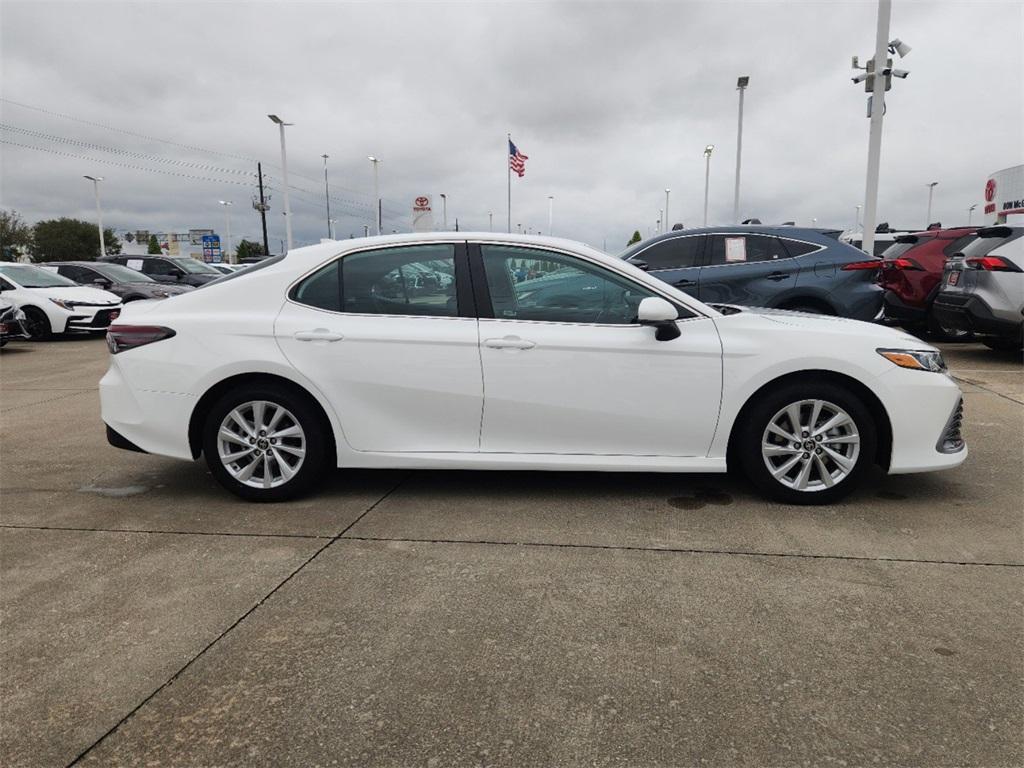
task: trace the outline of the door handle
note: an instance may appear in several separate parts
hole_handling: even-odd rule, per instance
[[[321,328],[312,330],[304,331],[299,331],[294,334],[295,339],[301,341],[317,341],[332,342],[341,340],[345,337],[341,334]]]
[[[534,342],[523,339],[517,336],[507,336],[502,338],[493,338],[484,340],[484,345],[489,348],[496,349],[516,349],[525,350],[530,349],[536,346]]]
[[[671,284],[675,287],[681,288],[686,287],[691,287],[696,285],[696,281],[687,279],[681,279]]]
[[[786,273],[780,272],[774,272],[767,275],[767,279],[775,281],[780,281],[784,279],[788,279],[791,275]]]

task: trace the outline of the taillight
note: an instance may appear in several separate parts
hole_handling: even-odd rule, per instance
[[[871,270],[880,268],[883,263],[881,259],[872,259],[874,260],[854,262],[843,265],[841,269],[844,271],[861,270]]]
[[[893,260],[884,262],[884,266],[888,268],[893,268],[899,270],[922,271],[923,269],[919,264],[911,259],[903,257],[900,257]]]
[[[968,265],[975,269],[980,269],[990,271],[1022,272],[1022,270],[1013,263],[1001,257],[989,255],[988,256],[968,258],[966,261]]]
[[[115,354],[176,336],[175,331],[169,328],[159,326],[129,325],[113,325],[108,328],[106,337],[107,345],[111,353]]]

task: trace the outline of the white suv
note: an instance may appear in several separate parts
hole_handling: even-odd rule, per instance
[[[79,332],[105,331],[112,321],[118,317],[122,308],[121,298],[107,291],[79,285],[55,272],[30,264],[6,263],[0,265],[0,288],[3,298],[22,310],[26,317],[24,325],[32,340],[42,340],[56,334]]]

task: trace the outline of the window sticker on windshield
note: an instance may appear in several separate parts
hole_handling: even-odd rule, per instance
[[[141,271],[143,266],[143,259],[129,259],[125,262],[127,267],[137,271]]]
[[[726,262],[744,262],[747,260],[745,244],[745,237],[737,237],[731,238],[727,237],[725,240],[725,256]]]

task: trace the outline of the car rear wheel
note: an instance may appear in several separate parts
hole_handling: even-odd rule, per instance
[[[329,455],[327,429],[322,417],[308,400],[284,387],[262,385],[243,388],[226,394],[211,409],[205,422],[203,446],[207,463],[214,477],[228,490],[246,500],[261,502],[276,502],[293,498],[310,490],[322,476]]]
[[[52,335],[52,329],[47,315],[41,310],[35,307],[25,307],[24,312],[26,317],[24,323],[25,330],[28,334],[31,341],[41,341],[50,339]]]
[[[943,326],[935,317],[933,313],[929,312],[927,319],[927,326],[929,334],[937,341],[954,342],[969,342],[974,340],[974,335],[970,330],[953,328]]]
[[[1021,351],[1023,345],[1021,340],[1004,337],[983,337],[982,342],[991,349],[997,351]]]
[[[843,498],[860,483],[874,460],[877,440],[873,418],[864,403],[849,390],[829,382],[786,385],[768,393],[752,406],[741,431],[737,453],[746,475],[754,485],[771,498],[790,504],[828,504]]]

